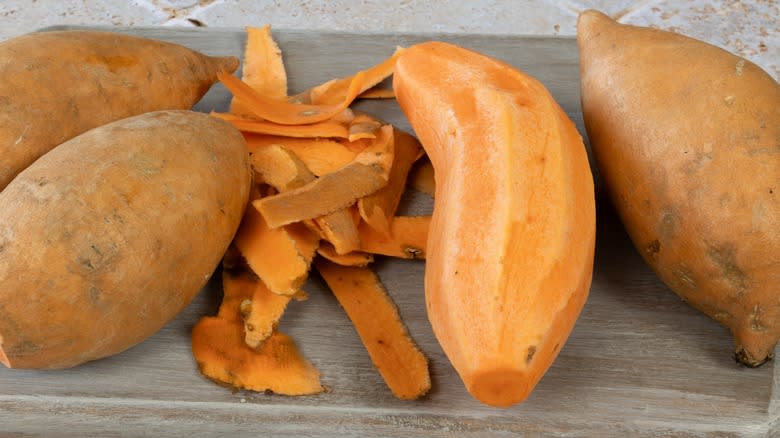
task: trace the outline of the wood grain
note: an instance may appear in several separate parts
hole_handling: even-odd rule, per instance
[[[423,294],[423,262],[379,259],[375,265],[416,341],[430,359],[434,389],[425,399],[411,402],[394,399],[373,367],[349,321],[319,277],[312,278],[305,287],[311,298],[305,302],[292,304],[281,326],[297,340],[305,355],[317,365],[330,392],[317,396],[296,398],[243,392],[233,393],[199,376],[190,353],[189,331],[200,316],[215,313],[220,297],[219,272],[184,313],[149,340],[119,355],[69,370],[46,372],[0,369],[0,434],[76,436],[185,435],[195,437],[221,434],[289,436],[470,436],[526,434],[585,436],[655,436],[664,434],[691,436],[765,436],[777,432],[780,408],[774,388],[780,387],[780,375],[773,362],[759,369],[744,369],[733,362],[730,334],[718,324],[688,307],[657,279],[634,250],[607,202],[599,201],[597,252],[591,295],[571,337],[560,356],[527,402],[506,410],[487,408],[469,397],[436,342],[426,318]],[[578,61],[575,41],[569,38],[438,35],[322,33],[280,30],[274,32],[285,55],[292,93],[330,78],[349,74],[389,56],[395,46],[431,39],[446,40],[502,58],[542,80],[584,133],[579,103]],[[241,56],[245,36],[240,30],[225,29],[134,28],[119,31],[177,42],[210,54]],[[357,106],[407,130],[409,126],[393,101],[365,101]],[[229,95],[218,85],[195,107],[203,111],[227,109]],[[402,208],[407,213],[429,213],[432,203],[424,194],[408,193]]]

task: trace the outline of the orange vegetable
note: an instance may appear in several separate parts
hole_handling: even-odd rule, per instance
[[[395,95],[393,90],[388,88],[373,87],[358,95],[358,98],[369,99],[394,99]]]
[[[359,199],[357,204],[361,216],[366,223],[377,231],[388,236],[390,232],[390,223],[394,216],[402,195],[406,186],[407,177],[410,169],[415,161],[422,155],[422,148],[416,138],[400,130],[394,130],[394,150],[393,163],[390,172],[388,182],[384,187],[371,194]]]
[[[286,227],[268,228],[264,219],[254,208],[247,208],[244,218],[234,239],[234,243],[245,258],[250,267],[270,289],[273,293],[291,296],[297,292],[306,280],[311,262],[314,256],[319,240],[317,236],[302,224],[292,224]]]
[[[361,139],[374,139],[376,130],[380,128],[382,124],[378,121],[366,115],[362,114],[354,117],[350,122],[348,140],[351,142]]]
[[[377,231],[364,222],[358,228],[361,245],[360,250],[368,253],[385,255],[399,258],[414,259],[424,259],[426,255],[428,232],[431,216],[396,216],[390,223],[389,234],[382,233]]]
[[[218,317],[204,317],[194,326],[192,336],[192,351],[201,373],[214,380],[229,385],[234,388],[258,391],[269,391],[284,395],[300,395],[315,394],[325,391],[319,380],[319,373],[314,366],[303,357],[290,337],[280,332],[274,332],[257,350],[246,345],[243,339],[243,326],[240,321],[232,321]]]
[[[242,309],[249,302],[260,306],[252,306],[252,311],[269,312],[263,309],[260,301],[290,299],[272,294],[248,271],[241,256],[232,246],[223,259],[223,298],[217,317],[204,317],[194,326],[192,334],[192,351],[201,372],[205,376],[234,388],[261,391],[272,391],[278,394],[293,395],[316,394],[324,390],[319,380],[319,372],[302,356],[288,336],[278,332],[269,333],[256,348],[250,347],[246,342],[252,333],[244,331],[245,324]],[[262,289],[263,298],[258,301],[258,288]]]
[[[35,32],[0,42],[0,150],[0,191],[4,188],[16,175],[53,148],[82,133],[117,120],[154,111],[176,109],[187,110],[197,103],[216,81],[216,71],[231,73],[239,66],[236,57],[209,57],[177,44],[109,32],[69,30],[67,31]]]
[[[260,28],[246,27],[247,39],[243,60],[242,73],[242,79],[247,85],[260,94],[272,99],[283,100],[287,98],[287,78],[281,52],[278,46],[272,38],[270,24]],[[241,101],[233,98],[229,111],[234,114],[245,115],[251,114]]]
[[[238,264],[231,267],[231,258],[227,253],[223,259],[222,281],[223,295],[217,316],[230,321],[243,321],[242,316],[240,311],[241,303],[252,298],[256,280],[252,278],[251,274],[242,257],[239,252],[237,259]]]
[[[234,280],[246,283],[239,286],[251,288],[251,297],[243,300],[240,304],[239,310],[243,319],[245,336],[245,343],[252,348],[256,348],[272,334],[292,297],[271,292],[263,282],[252,276],[246,274]]]
[[[279,192],[283,192],[300,187],[316,179],[315,175],[308,170],[303,162],[292,152],[280,145],[272,144],[254,150],[251,154],[251,163],[256,176],[256,182],[261,182],[269,185]]]
[[[253,201],[253,205],[261,212],[269,227],[274,228],[287,224],[328,214],[347,207],[361,197],[372,193],[387,184],[393,157],[393,136],[392,127],[388,125],[381,128],[370,146],[356,156],[353,162],[334,172],[325,175],[299,188]]]
[[[247,133],[264,134],[291,137],[311,138],[330,137],[349,138],[349,133],[348,129],[344,124],[326,121],[304,125],[285,125],[259,120],[243,118],[235,115],[211,112],[212,116],[225,120],[241,131]]]
[[[361,80],[362,84],[358,94],[362,94],[387,78],[393,73],[395,63],[399,55],[403,52],[403,48],[398,47],[392,56],[382,62],[363,71],[361,71],[352,76],[339,79],[334,79],[305,91],[294,97],[294,101],[303,103],[326,104],[335,104],[341,102],[351,95],[350,91],[356,77],[363,76]]]
[[[334,247],[337,254],[346,254],[360,249],[359,233],[350,213],[347,209],[342,209],[314,219],[321,233],[322,238],[331,243]]]
[[[578,21],[582,106],[585,125],[602,181],[634,245],[660,279],[688,303],[730,329],[734,339],[734,355],[738,362],[754,368],[773,358],[780,335],[780,131],[780,82],[757,65],[715,46],[668,31],[620,24],[598,11],[583,11]]]
[[[274,123],[288,125],[300,125],[321,122],[331,118],[346,109],[362,90],[364,86],[365,75],[361,73],[356,74],[351,80],[343,99],[340,103],[328,105],[310,105],[290,103],[285,100],[278,100],[266,97],[256,92],[249,86],[231,74],[223,73],[218,73],[217,77],[233,95],[237,99],[243,102],[247,110],[257,117]]]
[[[297,138],[278,136],[244,133],[250,153],[260,147],[274,144],[282,146],[295,154],[315,176],[321,176],[335,171],[353,161],[357,153],[338,142],[329,139],[319,138]]]
[[[343,266],[318,258],[315,262],[316,267],[351,320],[373,363],[394,395],[401,399],[416,399],[427,393],[431,385],[427,360],[411,338],[399,316],[397,308],[375,274],[368,268]]]
[[[595,237],[595,203],[592,177],[585,148],[574,125],[540,82],[502,62],[447,43],[431,42],[408,48],[398,59],[394,76],[395,96],[432,162],[436,179],[436,197],[429,231],[425,283],[428,316],[438,341],[470,393],[485,404],[507,407],[526,398],[555,359],[574,325],[587,296],[592,274]]]
[[[357,266],[361,267],[366,266],[374,261],[372,254],[367,253],[360,251],[355,251],[344,254],[339,254],[331,243],[324,242],[320,244],[317,250],[318,254],[330,261],[343,266]]]
[[[203,114],[181,110],[151,112],[109,123],[77,136],[54,148],[17,175],[0,193],[0,281],[0,363],[12,368],[39,369],[66,368],[122,352],[151,336],[183,310],[207,282],[228,247],[246,208],[252,178],[242,136],[227,124]]]
[[[239,251],[233,247],[223,259],[222,283],[223,287],[223,297],[217,316],[232,322],[241,321],[244,325],[245,341],[250,347],[255,348],[271,335],[291,298],[297,298],[272,293],[258,277],[250,271],[240,254],[234,255]]]
[[[315,180],[316,176],[308,170],[303,162],[290,151],[279,145],[269,145],[258,149],[252,154],[252,161],[253,167],[260,180],[271,185],[279,191],[283,192],[303,186]],[[314,219],[320,237],[333,243],[338,253],[343,254],[359,249],[360,245],[358,232],[350,213],[342,209]]]

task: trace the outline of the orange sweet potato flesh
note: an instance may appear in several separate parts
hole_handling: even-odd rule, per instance
[[[282,58],[281,50],[273,39],[270,24],[261,28],[251,27],[246,28],[247,38],[242,69],[242,80],[254,90],[263,95],[273,99],[280,100],[287,99],[287,77]],[[233,98],[230,108],[230,113],[242,115],[251,115],[251,111],[245,108],[244,104]]]
[[[387,184],[393,159],[393,132],[391,126],[387,125],[379,129],[370,146],[356,156],[351,163],[334,172],[325,175],[301,187],[253,201],[253,206],[260,211],[269,227],[273,228],[292,223],[325,215],[348,207],[361,197],[374,192]]]
[[[174,44],[112,33],[87,31],[60,31],[29,34],[0,43],[0,94],[0,191],[22,170],[52,148],[88,130],[126,117],[163,109],[189,109],[201,98],[216,80],[217,71],[232,72],[238,67],[238,59],[233,57],[212,58]]]
[[[619,24],[597,11],[588,11],[579,16],[578,39],[581,54],[582,104],[586,128],[604,185],[638,251],[661,279],[687,302],[729,328],[735,339],[736,359],[749,366],[757,366],[771,358],[780,334],[780,307],[777,302],[780,281],[780,85],[771,76],[752,63],[713,46],[675,33]]]
[[[234,243],[246,260],[252,271],[256,273],[274,293],[289,296],[295,295],[308,277],[309,268],[315,253],[320,238],[302,224],[298,223],[287,226],[270,229],[260,213],[250,206],[248,207],[234,240]]]
[[[362,90],[365,83],[366,75],[360,72],[351,78],[347,89],[340,102],[329,105],[296,104],[266,96],[254,90],[244,82],[232,75],[218,71],[217,76],[220,81],[233,95],[255,117],[274,123],[286,125],[299,125],[323,122],[343,112]]]
[[[435,169],[436,189],[432,219],[429,232],[425,279],[427,313],[438,341],[472,396],[489,405],[505,407],[525,400],[561,350],[586,300],[591,280],[595,238],[595,204],[592,178],[584,145],[574,125],[539,81],[497,60],[447,43],[430,42],[408,48],[397,61],[393,82],[397,100],[415,130]]]
[[[276,330],[257,350],[246,345],[243,338],[243,325],[238,321],[232,321],[218,317],[204,317],[194,326],[192,336],[192,351],[201,372],[207,377],[235,388],[259,391],[268,391],[284,395],[305,395],[321,393],[324,389],[320,383],[318,370],[301,355],[292,338]]]
[[[315,262],[316,269],[323,277],[352,322],[370,356],[372,361],[395,396],[401,399],[416,399],[428,392],[431,385],[427,359],[412,340],[399,316],[397,308],[374,272],[367,268],[343,266],[318,258]]]
[[[254,150],[252,154],[252,165],[259,180],[272,186],[280,192],[291,190],[305,185],[316,180],[316,176],[307,169],[304,162],[297,157],[294,153],[279,145],[272,144]],[[357,229],[350,213],[344,208],[314,219],[318,234],[333,244],[338,254],[345,254],[360,248],[360,243]]]
[[[239,305],[239,312],[243,320],[245,336],[245,343],[252,348],[256,348],[271,336],[292,297],[273,293],[268,288],[259,278],[247,272],[241,275],[227,276],[229,280],[238,284],[229,286],[249,289],[249,298],[243,299]],[[229,288],[226,284],[225,289]]]
[[[331,80],[307,90],[292,98],[292,100],[296,102],[320,104],[337,104],[343,101],[346,97],[351,95],[350,90],[355,83],[355,77],[361,77],[358,95],[365,93],[391,75],[397,58],[405,49],[398,47],[392,56],[375,65],[352,76]]]
[[[377,254],[400,258],[415,259],[425,259],[431,216],[395,216],[390,223],[388,234],[377,231],[365,222],[361,223],[358,228],[361,250],[368,253]]]
[[[414,163],[422,154],[422,149],[416,138],[402,131],[394,129],[394,151],[392,167],[389,174],[388,183],[383,187],[375,192],[363,197],[358,200],[358,208],[361,216],[368,225],[384,235],[389,236],[390,226],[404,191],[409,171]]]
[[[304,138],[326,138],[330,137],[349,138],[349,131],[347,127],[340,123],[329,121],[325,121],[303,125],[286,125],[240,117],[235,115],[218,113],[212,113],[213,116],[227,121],[242,132],[251,133]]]
[[[359,95],[358,98],[369,99],[394,99],[395,95],[392,89],[374,87],[367,90]]]
[[[250,152],[257,148],[269,145],[279,145],[293,152],[316,177],[333,172],[354,160],[357,153],[338,142],[324,138],[296,138],[279,136],[244,133]]]
[[[211,379],[234,388],[267,391],[285,395],[298,395],[315,394],[324,391],[319,379],[319,372],[301,354],[290,337],[277,331],[268,332],[259,342],[254,343],[258,338],[252,338],[256,333],[246,332],[246,315],[241,312],[248,302],[257,302],[259,292],[265,296],[260,301],[290,299],[271,294],[255,276],[251,273],[235,247],[231,247],[223,259],[223,298],[217,316],[204,317],[194,326],[192,334],[192,352],[202,374]],[[262,313],[274,319],[281,315],[277,305],[271,305],[278,310],[262,309]]]
[[[339,265],[346,266],[353,266],[364,267],[375,261],[372,254],[360,251],[355,251],[343,254],[339,254],[333,245],[324,241],[317,249],[317,253],[328,260]]]

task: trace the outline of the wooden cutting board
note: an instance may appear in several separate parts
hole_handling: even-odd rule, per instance
[[[331,391],[317,396],[292,398],[260,393],[232,392],[201,377],[190,353],[190,329],[200,316],[216,313],[221,294],[219,273],[181,315],[149,340],[119,355],[68,370],[46,372],[0,369],[0,433],[68,436],[163,435],[211,436],[218,434],[265,436],[468,436],[530,434],[581,436],[733,435],[763,436],[780,427],[777,389],[780,376],[772,362],[759,369],[746,369],[733,362],[730,334],[719,325],[686,305],[657,279],[635,251],[607,202],[599,200],[597,252],[591,295],[567,345],[528,401],[510,409],[493,409],[477,403],[467,393],[436,342],[424,312],[423,262],[380,259],[375,265],[414,337],[431,361],[433,391],[420,401],[401,401],[393,398],[371,363],[347,317],[317,276],[305,285],[311,299],[291,306],[280,327],[295,338],[305,355],[322,371],[323,381]],[[499,57],[541,79],[584,133],[579,103],[578,52],[573,38],[398,34],[354,34],[275,30],[285,57],[291,93],[368,66],[391,54],[394,48],[429,39],[446,40]],[[245,36],[241,29],[110,28],[117,31],[176,42],[213,55],[242,55]],[[408,130],[409,126],[393,101],[361,101],[358,107]],[[201,111],[226,110],[230,95],[218,85],[196,107]],[[432,203],[426,196],[411,192],[404,201],[405,213],[429,213]]]

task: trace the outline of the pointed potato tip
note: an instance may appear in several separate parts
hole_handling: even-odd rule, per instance
[[[578,36],[584,32],[589,32],[593,27],[606,24],[612,24],[617,23],[611,17],[595,9],[587,9],[580,13],[577,20],[577,30]]]
[[[226,56],[222,57],[214,57],[210,58],[214,61],[216,71],[221,72],[232,74],[239,68],[240,62],[238,58],[234,56]]]

